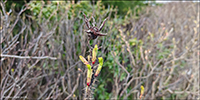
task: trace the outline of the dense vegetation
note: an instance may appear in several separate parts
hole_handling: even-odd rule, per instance
[[[197,99],[199,88],[199,51],[200,47],[199,42],[199,14],[198,7],[199,3],[172,3],[156,6],[151,6],[138,1],[130,2],[120,1],[125,4],[121,6],[113,2],[97,1],[93,4],[89,1],[74,2],[56,1],[49,2],[37,1],[31,1],[27,3],[19,9],[15,9],[15,3],[9,4],[1,1],[1,36],[0,40],[1,46],[1,60],[0,64],[1,68],[1,84],[0,88],[1,92],[1,99],[15,98],[40,99],[48,99],[52,98],[57,99],[83,99],[86,85],[86,68],[79,58],[79,54],[86,58],[89,53],[89,49],[87,39],[87,33],[83,30],[87,29],[82,12],[86,14],[90,22],[93,21],[91,16],[95,16],[96,26],[100,26],[103,20],[108,17],[108,19],[102,31],[108,35],[91,41],[90,45],[95,45],[94,43],[101,47],[98,51],[98,57],[102,57],[104,61],[103,67],[92,89],[92,97],[96,99],[137,99],[141,98],[146,99]],[[141,97],[141,86],[144,86],[144,92]]]

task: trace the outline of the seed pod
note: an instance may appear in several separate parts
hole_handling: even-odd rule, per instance
[[[98,51],[98,46],[96,44],[94,48],[93,47],[92,56],[92,64],[95,64],[96,58]]]
[[[90,86],[92,75],[92,69],[88,69],[87,72],[87,86]]]
[[[80,55],[79,57],[83,63],[87,66],[88,69],[91,69],[91,66],[88,62],[84,57]]]
[[[96,71],[95,76],[96,77],[97,77],[101,70],[103,65],[103,58],[101,57],[97,58],[99,59],[99,65]]]
[[[141,99],[144,93],[144,88],[141,84],[141,88],[140,99]]]

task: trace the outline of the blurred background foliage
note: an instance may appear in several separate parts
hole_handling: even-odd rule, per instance
[[[136,9],[132,10],[134,13],[138,13],[138,10],[141,10],[141,8],[146,6],[148,5],[148,1],[142,1],[138,0],[132,1],[116,0],[110,1],[106,0],[102,0],[101,6],[102,5],[104,5],[106,9],[111,7],[112,6],[117,7],[118,16],[119,15],[121,15],[122,17],[127,13],[129,9],[131,9],[135,8]],[[32,0],[26,0],[22,1],[24,0],[19,1],[13,0],[8,0],[6,4],[6,10],[9,11],[11,7],[14,7],[15,11],[18,12],[22,9],[20,8],[25,5],[25,4],[30,2]],[[92,0],[88,1],[87,0],[87,5],[82,9],[87,11],[92,9],[89,9],[89,6],[96,5],[96,4],[98,0]],[[67,2],[75,2],[73,3],[78,4],[76,3],[81,1],[79,0],[74,0],[76,1],[69,0],[71,1],[64,1]],[[51,0],[43,0],[45,3],[50,4]],[[152,0],[151,2],[151,6],[152,4],[156,5],[160,5],[154,2],[154,0]],[[38,4],[39,5],[35,5],[38,7],[42,6]],[[88,5],[89,2],[93,5]],[[76,10],[81,10],[77,8]],[[38,2],[40,2],[39,0]],[[83,4],[82,6],[84,6]]]
[[[173,23],[162,21],[163,19],[158,20],[154,19],[152,22],[147,19],[152,17],[156,17],[146,10],[146,8],[152,5],[158,5],[154,2],[149,3],[144,1],[125,1],[121,0],[111,1],[104,0],[100,1],[81,1],[77,0],[73,1],[34,1],[20,1],[8,0],[6,4],[6,12],[11,9],[15,12],[20,12],[21,8],[26,4],[30,8],[24,12],[24,20],[29,22],[31,17],[31,28],[36,31],[38,27],[47,31],[47,32],[55,27],[55,33],[53,34],[51,39],[47,39],[44,43],[46,47],[45,51],[47,55],[54,47],[55,50],[51,55],[59,58],[59,60],[52,62],[47,60],[39,65],[58,76],[59,77],[63,76],[70,66],[79,61],[78,57],[80,54],[86,57],[88,49],[86,41],[86,33],[83,33],[83,29],[86,29],[81,11],[85,13],[92,23],[91,16],[94,16],[98,27],[107,16],[109,20],[106,23],[102,32],[109,34],[105,38],[101,38],[97,41],[98,45],[102,47],[98,56],[102,56],[104,60],[104,66],[98,78],[97,84],[94,94],[94,98],[99,99],[122,98],[129,99],[136,98],[138,94],[130,95],[128,97],[120,96],[128,81],[129,81],[134,77],[144,77],[151,73],[150,71],[153,65],[157,65],[156,71],[158,72],[165,69],[159,67],[165,67],[167,72],[168,76],[170,72],[168,67],[173,65],[162,65],[167,61],[172,59],[171,55],[173,50],[176,50],[176,39],[172,40],[175,35],[167,36],[166,34],[171,34],[171,30],[176,28]],[[146,95],[152,89],[151,86],[158,75],[153,75],[148,79],[148,83],[145,83],[144,79],[139,79],[131,82],[129,87],[127,87],[125,95],[132,91],[133,87],[140,83],[146,88],[149,87],[146,91]],[[164,83],[167,85],[174,82],[179,70],[185,69],[187,65],[184,60],[178,60],[172,63],[183,67],[179,68],[176,67],[173,80]],[[82,99],[82,92],[80,89],[84,88],[85,77],[83,76],[79,90],[77,89],[74,93],[75,97]],[[164,97],[159,95],[156,97],[159,99],[179,97],[173,94]],[[38,34],[34,34],[28,33],[28,41],[30,41],[38,36]],[[77,65],[70,73],[80,73],[76,70],[82,65]],[[120,65],[125,66],[125,68],[132,76],[128,76],[120,66]],[[14,28],[13,35],[17,34],[20,26]],[[77,75],[72,78],[72,85],[76,81]],[[179,55],[184,54],[180,51],[175,52]],[[148,54],[149,62],[145,62],[145,60]],[[45,78],[41,84],[47,84]],[[156,92],[162,90],[157,90],[159,85],[157,82]],[[120,34],[119,29],[122,29],[124,33]],[[115,87],[116,83],[120,83],[119,87]],[[151,25],[143,22],[147,20]],[[113,90],[118,90],[115,88],[121,88],[118,92]],[[45,26],[42,26],[43,23],[49,23]],[[62,86],[59,85],[59,89],[63,90]],[[37,98],[37,95],[32,95],[33,98]],[[66,80],[72,77],[71,76],[67,76]],[[60,97],[66,97],[66,94]],[[73,56],[69,56],[68,52]],[[157,24],[154,27],[154,22]],[[164,25],[159,25],[164,22]],[[163,37],[159,34],[164,34]],[[93,40],[90,44],[94,43]],[[114,94],[117,93],[117,96]]]
[[[118,12],[118,16],[119,15],[122,17],[127,14],[127,12],[131,9],[133,10],[130,10],[134,13],[138,13],[139,10],[141,10],[141,8],[147,6],[148,4],[149,3],[144,3],[146,2],[140,0],[130,1],[118,0],[114,1],[102,0],[102,3],[107,7],[105,8],[109,8],[112,4],[112,6],[117,7]]]

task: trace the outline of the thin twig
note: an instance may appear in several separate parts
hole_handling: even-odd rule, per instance
[[[27,56],[23,56],[11,55],[7,55],[1,54],[1,57],[8,57],[12,58],[25,59],[47,59],[56,60],[58,58],[46,56],[38,57],[34,56],[36,57]]]
[[[79,82],[80,75],[79,73],[77,80],[77,82],[74,87],[70,95],[68,95],[68,97],[64,100],[68,100],[74,93],[78,86]]]
[[[122,39],[125,43],[127,47],[127,51],[128,51],[130,56],[132,60],[131,60],[133,65],[135,66],[133,67],[136,67],[135,60],[133,56],[132,55],[131,50],[129,44],[126,40],[124,35],[123,34],[122,30],[120,29],[119,29],[121,37],[122,37]]]

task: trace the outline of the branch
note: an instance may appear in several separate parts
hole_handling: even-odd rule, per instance
[[[1,57],[8,57],[12,58],[25,59],[46,59],[47,58],[52,60],[56,60],[58,58],[46,56],[38,57],[24,56],[11,55],[7,55],[1,54]],[[3,59],[2,60],[3,62]]]
[[[77,83],[74,87],[70,95],[68,95],[68,97],[64,99],[67,100],[74,94],[74,93],[78,86],[79,82],[80,74],[78,74],[78,77],[76,81],[77,81]]]
[[[129,44],[126,40],[124,35],[123,34],[122,30],[120,29],[119,29],[121,37],[122,37],[122,39],[125,43],[127,47],[127,51],[129,52],[129,55],[132,60],[131,60],[133,65],[134,65],[135,68],[136,66],[135,60],[131,52],[131,50]]]

